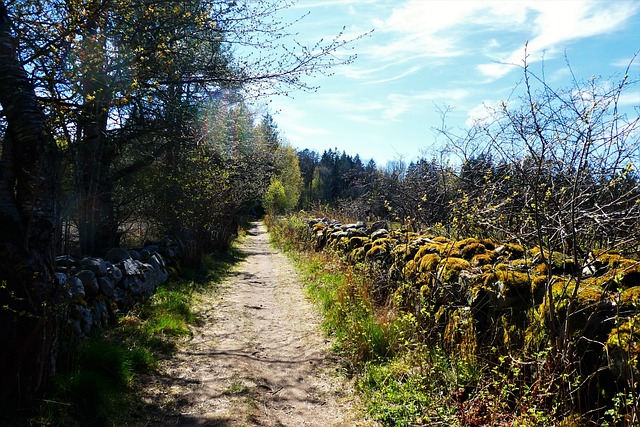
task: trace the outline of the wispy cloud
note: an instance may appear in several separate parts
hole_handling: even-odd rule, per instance
[[[421,108],[425,105],[425,101],[440,101],[444,102],[461,101],[469,95],[467,90],[458,88],[450,90],[434,90],[411,95],[400,94],[396,93],[390,94],[387,99],[388,103],[383,111],[382,116],[385,120],[395,120],[401,115],[417,108]]]
[[[609,33],[619,28],[632,16],[640,10],[640,3],[630,1],[608,2],[585,0],[565,0],[552,2],[534,1],[522,3],[522,6],[535,16],[527,33],[528,42],[526,51],[527,61],[531,63],[551,58],[562,52],[567,44],[574,41],[586,38]],[[477,70],[485,76],[495,79],[502,77],[514,69],[514,65],[518,66],[523,65],[525,54],[523,47],[519,46],[506,57],[496,57],[499,63],[487,63],[478,65]]]
[[[386,83],[402,79],[406,77],[414,74],[420,71],[421,67],[417,66],[412,66],[407,70],[397,75],[392,76],[387,78],[380,79],[367,82],[367,84],[379,84]]]
[[[631,91],[621,94],[618,103],[619,106],[630,107],[636,107],[640,108],[640,89],[635,91]]]
[[[476,66],[476,71],[489,79],[499,79],[524,63],[524,42],[529,40],[527,49],[528,61],[532,63],[545,58],[549,59],[562,53],[568,43],[590,37],[610,33],[626,23],[629,18],[640,11],[640,3],[632,1],[574,0],[538,1],[503,1],[499,0],[481,1],[473,0],[441,1],[408,0],[399,4],[385,17],[372,20],[379,40],[368,49],[367,53],[380,61],[406,60],[406,58],[448,58],[485,56],[488,60]]]

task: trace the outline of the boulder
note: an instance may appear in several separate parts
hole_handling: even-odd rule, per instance
[[[93,272],[97,276],[105,276],[108,272],[106,263],[102,258],[97,258],[87,257],[78,262],[79,268],[83,270],[89,270]]]
[[[113,282],[107,277],[98,277],[97,280],[100,292],[104,295],[109,298],[113,297],[115,289],[115,286]]]
[[[90,270],[82,270],[77,273],[76,277],[81,280],[86,296],[92,296],[98,294],[99,288],[97,281],[96,276],[94,272]]]
[[[131,258],[128,250],[121,248],[113,248],[108,251],[105,256],[106,260],[114,264],[116,264],[127,259]]]
[[[117,266],[112,264],[108,264],[108,272],[107,277],[113,281],[114,285],[118,286],[117,285],[122,279],[124,275],[123,274],[121,270]]]
[[[77,297],[84,298],[85,294],[84,286],[80,278],[73,276],[68,279],[69,291],[72,299]]]

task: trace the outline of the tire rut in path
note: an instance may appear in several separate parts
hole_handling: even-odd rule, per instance
[[[147,409],[143,425],[171,424],[181,426],[368,426],[353,408],[356,403],[352,396],[350,383],[336,375],[337,365],[329,350],[329,343],[319,328],[320,319],[315,310],[305,298],[303,289],[292,266],[286,257],[271,247],[264,225],[256,221],[243,243],[242,250],[247,256],[219,289],[200,295],[195,311],[203,318],[202,324],[193,328],[193,338],[181,346],[176,356],[162,364],[163,375],[156,378],[146,391],[148,407],[164,407],[169,414],[159,417]]]

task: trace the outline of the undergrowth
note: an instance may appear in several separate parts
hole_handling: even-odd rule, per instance
[[[8,425],[69,426],[88,425],[99,426],[126,425],[127,412],[139,401],[136,381],[141,375],[155,373],[160,360],[170,357],[175,351],[179,340],[190,335],[190,325],[198,323],[199,319],[190,307],[197,292],[215,288],[228,273],[231,267],[244,257],[234,246],[227,253],[203,258],[202,268],[183,270],[179,279],[172,279],[159,287],[151,298],[120,318],[116,327],[98,332],[79,342],[72,340],[66,343],[65,356],[56,376],[51,392],[43,400],[35,415],[19,415],[5,421]]]
[[[386,426],[445,425],[456,426],[454,393],[450,387],[458,382],[457,374],[460,370],[450,367],[457,362],[448,360],[443,353],[435,349],[419,348],[414,336],[418,333],[415,316],[409,313],[398,313],[371,303],[372,280],[365,266],[351,267],[341,262],[339,258],[326,251],[318,252],[313,251],[308,235],[306,222],[300,216],[294,216],[287,220],[267,220],[273,242],[283,248],[296,263],[307,284],[308,292],[323,310],[323,327],[334,339],[334,350],[341,355],[349,374],[356,376],[356,389],[363,398],[371,417]]]
[[[557,382],[547,349],[540,349],[534,354],[512,354],[507,357],[496,354],[480,354],[447,344],[442,339],[443,331],[429,327],[440,313],[418,294],[412,296],[417,299],[410,305],[395,302],[402,292],[381,301],[376,298],[376,286],[385,286],[372,268],[361,264],[350,265],[327,247],[316,252],[303,214],[284,219],[269,218],[267,222],[274,243],[283,248],[296,263],[308,287],[308,292],[321,308],[324,315],[324,327],[335,340],[335,351],[343,356],[348,372],[355,377],[356,387],[371,417],[386,426],[442,425],[447,426],[555,426],[574,427],[593,424],[572,412],[567,413],[557,388]],[[457,324],[461,330],[445,332],[454,336],[467,334],[462,316]],[[533,375],[540,380],[532,385],[527,379]],[[403,311],[406,306],[415,308],[416,312]],[[630,425],[623,422],[608,425]]]

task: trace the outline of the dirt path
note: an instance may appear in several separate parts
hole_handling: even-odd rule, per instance
[[[162,365],[163,376],[156,377],[147,388],[140,414],[140,425],[215,426],[368,426],[355,411],[350,385],[336,374],[338,367],[329,350],[329,344],[319,327],[319,316],[304,296],[304,292],[288,259],[269,245],[268,237],[263,223],[254,223],[241,248],[247,257],[220,289],[201,296],[195,309],[203,320],[203,325],[194,328],[192,339],[184,344],[175,357]]]

